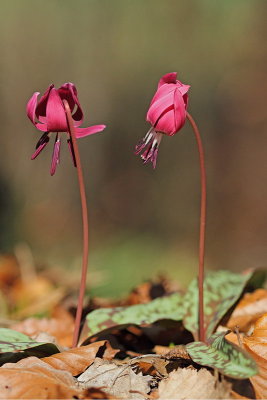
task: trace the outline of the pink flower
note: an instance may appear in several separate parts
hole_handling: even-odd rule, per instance
[[[50,172],[53,176],[60,161],[60,148],[62,132],[66,132],[68,135],[68,143],[74,164],[76,166],[72,143],[70,136],[68,132],[68,127],[65,110],[63,103],[64,99],[68,101],[71,111],[77,138],[79,138],[99,132],[103,131],[106,125],[96,125],[85,128],[79,128],[83,121],[83,112],[77,96],[77,90],[74,84],[70,83],[65,83],[57,90],[52,83],[38,102],[39,92],[35,92],[27,104],[26,108],[28,117],[35,126],[38,129],[44,133],[36,144],[36,149],[31,158],[32,159],[36,158],[47,144],[48,143],[53,132],[56,133],[55,141]]]
[[[163,134],[170,136],[172,136],[178,132],[184,125],[186,118],[186,112],[188,101],[188,91],[191,86],[182,84],[177,78],[177,72],[165,74],[159,81],[157,90],[152,100],[147,113],[146,119],[152,126],[146,135],[136,146],[135,154],[140,154],[144,148],[145,150],[141,156],[145,164],[151,161],[155,169],[157,158],[159,145]]]

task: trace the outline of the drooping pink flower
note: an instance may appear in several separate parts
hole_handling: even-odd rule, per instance
[[[146,119],[152,126],[142,140],[136,145],[135,154],[139,154],[145,149],[141,156],[145,164],[151,161],[155,169],[157,158],[159,145],[161,141],[163,134],[170,136],[175,135],[184,125],[186,118],[186,112],[188,101],[188,91],[191,86],[182,84],[177,78],[177,72],[173,72],[165,75],[159,81],[157,90],[152,100],[147,113]]]
[[[53,84],[49,86],[43,96],[38,100],[39,92],[35,92],[28,102],[26,108],[27,114],[32,123],[41,131],[44,133],[37,143],[35,152],[32,154],[31,159],[35,159],[49,142],[52,133],[56,133],[50,172],[53,176],[60,161],[60,148],[62,132],[66,132],[68,136],[67,138],[69,147],[75,167],[76,165],[72,143],[70,135],[68,132],[68,127],[63,100],[67,100],[71,111],[77,139],[79,138],[99,132],[101,132],[107,126],[103,125],[96,125],[85,128],[79,128],[83,121],[83,112],[77,96],[77,89],[73,83],[65,83],[60,88],[56,89]]]

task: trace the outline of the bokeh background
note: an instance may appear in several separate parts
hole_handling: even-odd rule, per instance
[[[235,271],[267,264],[267,124],[266,102],[267,84],[266,22],[267,2],[263,0],[57,0],[2,0],[0,18],[0,42],[1,50],[0,73],[0,114],[1,120],[0,173],[0,248],[2,254],[15,252],[26,247],[39,267],[64,268],[67,274],[79,274],[82,237],[79,196],[76,174],[65,145],[62,154],[62,161],[55,176],[51,178],[49,174],[52,144],[34,161],[29,160],[40,134],[27,119],[25,112],[26,103],[34,91],[44,92],[50,82],[58,86],[69,81],[76,83],[85,116],[84,125],[106,123],[107,130],[79,141],[87,189],[90,218],[90,280],[94,293],[108,296],[121,295],[142,280],[165,274],[185,285],[197,272],[199,202],[200,194],[198,156],[194,137],[188,124],[173,138],[166,137],[161,143],[157,169],[144,165],[133,153],[135,143],[150,129],[145,120],[146,111],[160,77],[167,72],[176,71],[183,82],[191,85],[189,110],[199,124],[205,146],[208,188],[208,210],[206,252],[206,267],[212,269],[226,268]]]

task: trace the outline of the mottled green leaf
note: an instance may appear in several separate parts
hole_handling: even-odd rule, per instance
[[[155,322],[161,320],[171,319],[179,322],[183,316],[183,299],[181,293],[176,293],[165,297],[158,298],[148,303],[135,305],[126,307],[104,308],[98,309],[92,312],[87,315],[87,323],[89,330],[89,337],[108,329],[113,328],[124,327],[130,325],[139,325],[144,326]]]
[[[262,279],[256,279],[260,274],[262,277],[262,271],[250,272],[239,274],[224,270],[219,271],[214,271],[206,273],[204,285],[204,319],[207,338],[211,335],[222,318],[233,305],[234,305],[241,295],[244,289],[250,282],[254,281],[255,285],[259,287],[262,283]],[[198,286],[197,279],[192,281],[184,298],[185,315],[183,319],[184,326],[194,335],[195,339],[198,339]]]
[[[32,339],[26,335],[11,329],[4,328],[0,328],[0,353],[10,353],[23,351],[28,349],[37,348],[36,351],[40,350],[41,353],[44,353],[46,348],[48,353],[57,353],[58,351],[57,347],[51,343],[47,343],[37,342]]]
[[[257,366],[254,360],[246,352],[235,345],[229,342],[225,338],[226,332],[220,332],[212,335],[209,339],[206,344],[202,342],[195,342],[187,344],[186,348],[193,361],[201,365],[218,369],[223,374],[230,377],[238,379],[246,379],[258,373]]]

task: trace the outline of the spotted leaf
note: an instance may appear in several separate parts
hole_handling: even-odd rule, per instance
[[[230,310],[233,305],[237,302],[246,286],[250,285],[254,287],[258,287],[262,285],[264,278],[264,273],[261,271],[252,271],[242,274],[233,273],[225,270],[213,271],[206,274],[204,285],[204,324],[206,332],[206,337],[209,337],[214,331],[216,327],[225,314]],[[194,335],[195,339],[198,339],[198,284],[196,279],[192,281],[184,298],[185,314],[183,320],[184,326]]]
[[[158,298],[148,303],[135,305],[127,307],[104,308],[98,309],[88,314],[86,318],[90,336],[94,335],[108,329],[121,327],[122,328],[131,325],[138,325],[143,326],[148,325],[160,320],[170,319],[176,321],[180,321],[183,316],[183,297],[179,292],[165,297]]]
[[[198,364],[211,367],[219,370],[224,375],[237,379],[246,379],[256,374],[258,370],[255,361],[250,357],[248,353],[241,349],[237,346],[229,342],[225,339],[225,335],[230,331],[226,332],[214,333],[209,339],[206,344],[202,342],[195,342],[187,344],[186,348],[192,360]]]
[[[57,353],[59,351],[55,345],[51,343],[36,342],[28,336],[14,330],[5,328],[0,328],[0,354],[7,353],[11,353],[18,352],[34,348],[36,348],[36,350],[40,350],[40,353],[49,354]]]

